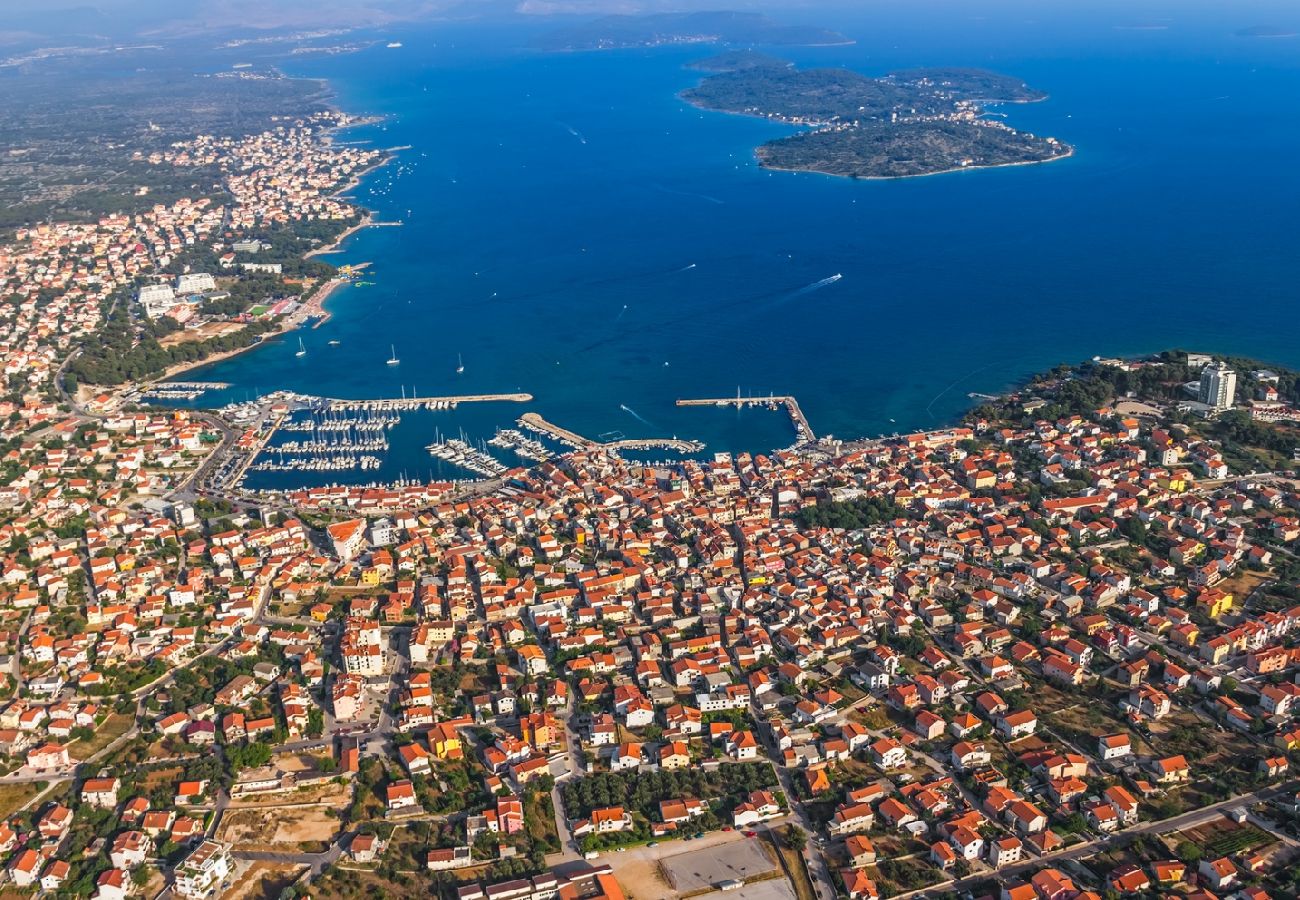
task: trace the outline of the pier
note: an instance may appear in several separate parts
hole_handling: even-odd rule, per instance
[[[520,426],[526,429],[546,436],[576,449],[587,449],[601,446],[598,442],[584,437],[574,432],[549,422],[537,413],[528,412],[522,415],[517,421]]]
[[[536,413],[527,413],[519,418],[518,423],[523,428],[546,436],[576,449],[638,450],[651,449],[664,449],[684,453],[699,452],[705,446],[702,442],[675,438],[622,439],[604,443],[586,438],[570,430],[549,422]]]
[[[320,402],[329,409],[344,411],[366,411],[436,409],[453,409],[461,403],[488,402],[506,402],[527,403],[534,399],[533,395],[526,393],[502,393],[500,394],[481,394],[438,397],[410,397],[364,400],[349,400],[330,398],[319,398]]]
[[[811,443],[816,441],[815,435],[795,396],[770,395],[766,397],[742,397],[738,391],[737,396],[733,398],[677,399],[676,405],[680,407],[695,406],[735,407],[760,406],[774,409],[781,405],[786,408],[796,432],[798,443]]]

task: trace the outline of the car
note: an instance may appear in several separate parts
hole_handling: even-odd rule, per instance
[[[724,832],[729,832],[733,831],[733,830],[732,826],[724,826],[721,830]]]
[[[626,851],[626,847],[621,846],[616,848],[616,852],[621,853]]]
[[[698,831],[692,836],[698,839],[702,839],[704,836],[704,831]]]
[[[753,830],[747,830],[744,832],[744,836],[752,838],[757,836],[757,832]]]
[[[684,841],[689,841],[693,839],[693,835],[685,835],[683,838]]]
[[[647,848],[652,848],[658,846],[658,841],[649,841],[646,845]]]

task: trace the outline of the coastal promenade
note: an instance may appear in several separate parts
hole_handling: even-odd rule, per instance
[[[781,396],[773,395],[766,397],[740,397],[739,392],[735,398],[678,399],[675,404],[680,407],[699,406],[712,406],[719,407],[734,406],[738,408],[749,406],[762,406],[772,409],[782,405],[786,408],[796,432],[798,443],[812,443],[817,439],[796,398],[790,395]]]

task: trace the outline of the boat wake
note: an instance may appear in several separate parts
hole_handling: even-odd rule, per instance
[[[584,145],[588,143],[587,139],[575,128],[565,123],[561,122],[559,124],[563,127],[573,136],[578,139],[580,143],[584,144]]]
[[[696,263],[691,263],[675,271],[673,274],[679,274],[686,271],[696,268]]]
[[[808,285],[795,291],[789,295],[789,299],[807,294],[821,289],[837,282],[843,278],[842,274],[838,273]]]
[[[651,423],[636,412],[636,411],[625,405],[620,404],[620,409],[626,412],[643,424],[653,427]]]

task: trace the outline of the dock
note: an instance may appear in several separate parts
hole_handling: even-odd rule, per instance
[[[603,443],[585,437],[548,421],[536,413],[529,412],[520,417],[517,423],[523,428],[546,436],[576,449],[636,450],[655,449],[664,449],[682,453],[698,452],[706,446],[701,442],[674,438],[621,439]]]
[[[527,403],[534,399],[533,395],[526,393],[504,393],[500,394],[482,394],[435,397],[419,397],[415,396],[395,398],[359,400],[349,400],[333,398],[316,398],[325,406],[331,409],[341,411],[443,409],[453,409],[461,403],[492,402],[504,402]]]
[[[722,407],[733,406],[737,408],[759,406],[775,409],[779,406],[785,407],[795,429],[798,444],[811,443],[816,441],[815,435],[795,396],[770,395],[766,397],[742,397],[738,391],[737,396],[732,398],[678,399],[675,404],[680,407],[697,406],[707,406]]]
[[[600,446],[599,442],[584,437],[574,432],[549,422],[540,415],[536,413],[529,412],[522,415],[517,421],[520,426],[529,430],[546,436],[576,449],[586,449]]]

